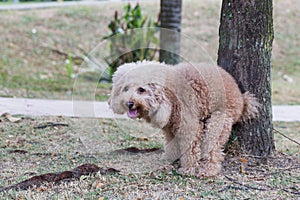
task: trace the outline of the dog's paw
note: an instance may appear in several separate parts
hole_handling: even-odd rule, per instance
[[[196,176],[197,175],[199,170],[195,167],[186,168],[182,168],[182,167],[178,169],[178,173],[182,175]]]
[[[221,169],[221,164],[217,163],[211,163],[207,162],[206,164],[205,162],[205,165],[202,164],[196,176],[197,177],[199,178],[204,177],[212,177],[216,176],[220,173]]]
[[[170,163],[171,164],[178,161],[179,159],[175,154],[169,153],[165,153],[162,155],[162,159]]]

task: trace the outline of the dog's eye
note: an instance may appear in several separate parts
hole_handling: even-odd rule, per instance
[[[144,93],[146,90],[144,88],[140,87],[136,90],[140,93]]]
[[[123,92],[127,92],[129,90],[129,86],[125,86],[123,89]]]

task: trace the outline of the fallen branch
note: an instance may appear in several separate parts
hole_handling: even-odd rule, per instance
[[[0,192],[5,191],[12,190],[10,189],[19,190],[26,190],[36,186],[38,187],[44,183],[53,183],[57,184],[61,182],[62,181],[73,179],[78,179],[83,175],[87,175],[97,173],[99,170],[101,174],[105,174],[118,173],[119,171],[115,169],[112,168],[104,169],[99,168],[97,165],[91,164],[84,164],[77,167],[70,171],[65,171],[57,173],[49,173],[36,176],[33,177],[21,182],[14,185],[8,186],[9,187],[0,188]]]

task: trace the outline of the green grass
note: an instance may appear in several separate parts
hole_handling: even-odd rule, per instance
[[[69,99],[75,80],[70,75],[70,68],[75,75],[82,67],[80,61],[72,58],[72,66],[66,67],[65,60],[68,59],[66,55],[60,54],[52,50],[57,50],[68,55],[83,57],[84,52],[89,52],[95,48],[109,32],[108,25],[116,10],[122,11],[123,3],[109,3],[98,6],[83,6],[23,11],[0,11],[0,32],[1,50],[0,63],[0,96],[5,96]],[[300,45],[299,30],[299,13],[296,6],[300,2],[296,0],[274,1],[274,20],[275,38],[273,48],[273,76],[272,83],[274,104],[300,104],[300,91],[297,86],[299,82],[300,65],[299,60]],[[183,3],[182,33],[196,40],[215,61],[218,48],[218,37],[220,1],[202,1],[188,0]],[[106,100],[110,91],[110,87],[97,89],[98,93],[93,92],[97,86],[97,82],[100,74],[95,73],[96,79],[87,79],[82,82],[82,88],[78,88],[81,94],[78,98],[84,99],[92,92],[97,100]],[[155,20],[159,9],[159,2],[140,2],[142,8],[146,15]],[[193,59],[199,58],[198,52],[191,51],[189,57]],[[194,48],[193,44],[183,43],[182,49]],[[286,75],[293,79],[292,83],[285,80]],[[87,92],[83,92],[85,87],[90,88]],[[97,49],[100,53],[104,49]]]

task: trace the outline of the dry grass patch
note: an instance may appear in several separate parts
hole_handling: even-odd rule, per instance
[[[52,172],[59,172],[69,170],[86,163],[94,164],[101,168],[113,168],[121,172],[113,174],[101,174],[100,172],[56,183],[45,183],[37,187],[22,191],[11,190],[0,193],[0,199],[96,199],[100,198],[109,199],[131,199],[135,198],[146,199],[216,199],[296,199],[299,195],[300,164],[299,159],[299,147],[294,148],[290,143],[284,142],[290,150],[286,151],[286,146],[278,153],[270,158],[254,157],[243,155],[232,156],[228,155],[221,175],[211,179],[199,179],[189,176],[182,176],[176,172],[177,164],[170,165],[161,159],[162,150],[134,153],[125,150],[129,147],[135,147],[141,149],[162,149],[163,138],[158,132],[142,123],[134,123],[130,120],[89,119],[56,117],[39,117],[35,118],[25,117],[18,123],[12,123],[2,117],[0,124],[0,165],[1,169],[0,176],[0,188],[15,184],[34,176]],[[296,134],[299,130],[297,123],[276,123],[275,127],[294,139],[298,139]],[[281,148],[282,141],[281,137],[276,137],[277,150]],[[287,154],[293,151],[293,157]],[[64,126],[58,124],[68,124]]]

